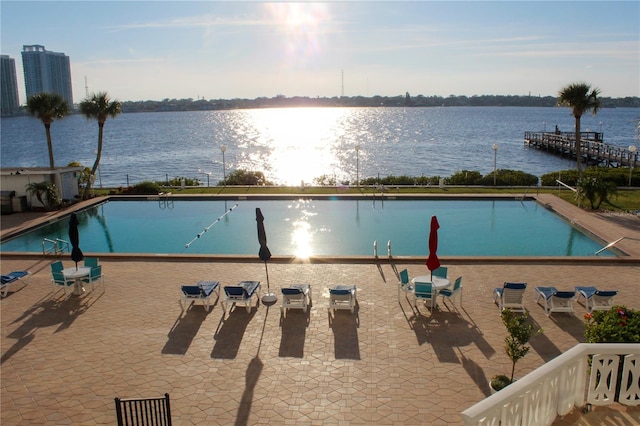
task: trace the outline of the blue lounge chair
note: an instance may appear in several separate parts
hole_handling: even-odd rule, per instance
[[[241,305],[246,306],[247,312],[251,312],[252,306],[253,305],[252,300],[255,295],[256,299],[256,309],[259,305],[260,289],[260,281],[243,281],[235,286],[224,286],[225,295],[225,299],[222,303],[224,314],[226,314],[227,306],[230,305],[229,311],[230,313],[234,306]]]
[[[501,310],[508,309],[515,312],[525,312],[524,301],[524,294],[528,283],[519,283],[505,282],[503,287],[495,288],[494,291],[494,300]]]
[[[181,290],[184,296],[180,299],[180,304],[183,312],[196,301],[202,302],[206,311],[210,311],[211,307],[210,300],[211,296],[216,293],[218,300],[220,291],[219,281],[201,281],[194,285],[185,285],[181,286]]]
[[[536,303],[544,302],[542,304],[548,317],[552,312],[567,312],[572,313],[574,312],[573,303],[575,296],[575,291],[559,291],[554,287],[536,287],[535,290],[537,295],[536,299]]]
[[[354,313],[355,308],[357,301],[356,295],[357,293],[357,289],[355,285],[337,285],[328,291],[330,295],[329,311],[340,309],[347,309]]]
[[[311,287],[309,284],[294,284],[289,287],[281,289],[282,297],[281,314],[286,317],[286,309],[302,309],[306,314],[308,307],[312,304]]]
[[[609,310],[613,305],[613,298],[617,295],[618,291],[602,291],[592,286],[578,286],[574,288],[576,290],[578,302],[581,296],[584,300],[584,305],[589,314],[595,310]]]
[[[11,284],[24,278],[27,277],[25,281],[25,285],[28,285],[31,273],[28,271],[13,271],[8,274],[0,276],[0,296],[5,297],[8,293],[8,291]]]

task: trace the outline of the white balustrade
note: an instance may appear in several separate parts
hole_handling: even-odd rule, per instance
[[[486,426],[495,425],[551,425],[558,416],[566,415],[576,407],[581,407],[586,404],[599,405],[613,405],[618,385],[620,385],[618,404],[633,406],[640,405],[640,344],[609,343],[593,344],[581,343],[513,383],[503,390],[487,398],[464,411],[461,416],[465,426],[478,425]],[[591,366],[588,360],[592,356]]]

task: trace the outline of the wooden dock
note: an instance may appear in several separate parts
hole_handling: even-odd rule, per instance
[[[631,153],[628,148],[610,145],[603,142],[601,132],[581,132],[581,154],[585,164],[590,165],[596,165],[610,167],[628,167],[632,164],[634,168],[640,167],[639,155],[638,151]],[[576,159],[575,132],[525,132],[524,137],[524,142],[527,146],[539,149],[565,157]]]

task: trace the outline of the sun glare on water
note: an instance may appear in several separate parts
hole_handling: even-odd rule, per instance
[[[313,229],[308,219],[318,214],[310,210],[308,202],[310,201],[299,199],[288,206],[292,214],[291,225],[291,242],[293,249],[294,255],[299,258],[307,258],[313,255]]]
[[[258,135],[256,142],[265,149],[255,151],[260,153],[265,158],[254,158],[255,163],[268,164],[270,169],[267,174],[278,177],[276,184],[282,184],[295,186],[303,184],[312,184],[314,179],[324,175],[331,176],[335,173],[337,165],[335,152],[338,147],[339,139],[337,122],[343,118],[349,112],[338,109],[320,108],[290,108],[286,109],[263,109],[250,111],[247,118]]]

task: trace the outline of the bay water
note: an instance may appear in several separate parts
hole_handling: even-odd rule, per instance
[[[574,131],[574,119],[569,108],[509,107],[438,107],[432,108],[296,108],[214,111],[125,113],[105,123],[103,153],[96,186],[117,187],[135,184],[145,180],[162,181],[176,177],[196,178],[204,185],[215,185],[233,170],[240,169],[263,172],[267,179],[279,185],[313,184],[315,179],[324,176],[340,182],[355,182],[357,178],[394,175],[447,177],[461,170],[474,170],[486,175],[495,168],[519,170],[539,176],[554,171],[574,168],[576,162],[525,146],[523,142],[524,131],[553,131],[556,125],[562,131]],[[21,116],[0,119],[0,159],[2,168],[45,167],[49,164],[43,122],[33,117]],[[76,114],[54,122],[51,127],[56,165],[63,166],[75,160],[86,166],[93,166],[97,145],[98,123]],[[623,147],[638,145],[638,128],[640,108],[607,108],[599,111],[597,115],[585,114],[582,118],[582,130],[602,132],[605,143]]]

